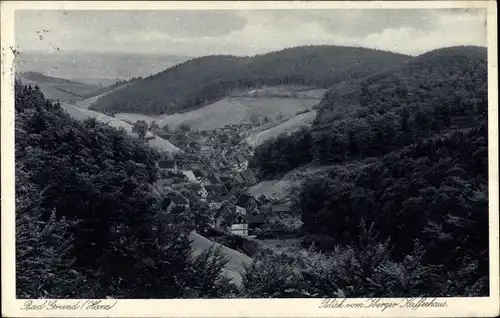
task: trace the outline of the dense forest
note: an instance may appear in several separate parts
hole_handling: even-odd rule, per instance
[[[170,194],[154,190],[153,183],[157,177],[156,160],[161,156],[138,140],[132,139],[125,132],[91,120],[80,122],[74,120],[57,105],[46,101],[39,88],[23,87],[16,82],[15,93],[16,127],[16,285],[18,298],[104,298],[108,296],[123,298],[176,298],[189,297],[195,289],[199,297],[222,297],[230,294],[233,286],[222,274],[225,261],[218,250],[210,250],[192,258],[189,234],[196,226],[187,213],[165,213],[161,204]]]
[[[374,295],[398,295],[409,293],[424,295],[474,296],[488,294],[488,201],[487,76],[486,49],[474,47],[457,47],[433,51],[417,57],[400,67],[359,80],[340,84],[326,93],[320,106],[317,118],[311,130],[278,138],[267,142],[257,149],[252,164],[260,169],[262,177],[272,176],[272,172],[283,172],[307,163],[328,166],[326,176],[305,179],[295,204],[302,216],[303,230],[309,234],[308,242],[315,242],[315,248],[329,255],[353,251],[358,259],[355,271],[362,271],[368,281],[352,291],[351,296],[363,290]],[[402,285],[384,291],[386,284],[372,278],[385,276],[408,277],[407,284],[415,277],[411,292]],[[285,273],[288,269],[269,260],[265,266]],[[412,265],[420,268],[414,274],[408,273]],[[374,250],[370,253],[366,248],[368,241]],[[330,270],[332,275],[339,275],[339,270]],[[344,295],[348,287],[341,288]]]
[[[251,57],[221,56],[209,56],[193,59],[133,83],[127,89],[111,93],[101,98],[92,106],[94,110],[105,112],[127,112],[147,114],[158,114],[178,112],[196,108],[220,99],[233,90],[247,89],[267,85],[293,84],[308,85],[324,88],[346,80],[361,78],[382,70],[402,63],[410,58],[409,56],[376,50],[362,48],[327,46],[302,46]]]

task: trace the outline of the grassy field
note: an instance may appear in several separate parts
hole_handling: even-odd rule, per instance
[[[70,80],[86,84],[95,85],[99,87],[106,87],[114,84],[118,81],[124,80],[126,78],[71,78]]]
[[[22,83],[26,85],[31,85],[33,86],[38,85],[38,86],[48,100],[54,101],[58,100],[61,102],[68,102],[75,101],[79,99],[79,97],[74,95],[67,92],[62,91],[52,86],[47,84],[43,84],[32,81],[22,79]]]
[[[302,98],[302,99],[306,98],[321,99],[323,95],[326,91],[326,89],[318,88],[309,86],[301,85],[279,85],[275,86],[267,86],[260,88],[241,91],[237,91],[230,93],[230,97],[281,97]]]
[[[95,101],[103,96],[104,96],[116,90],[121,89],[127,86],[129,84],[123,84],[101,94],[83,99],[80,100],[76,102],[75,106],[82,108],[88,109]]]
[[[202,236],[195,232],[192,232],[190,238],[192,241],[193,256],[199,255],[204,251],[208,249],[213,246],[221,248],[223,253],[228,258],[228,262],[226,266],[225,274],[229,277],[233,279],[236,284],[240,284],[242,279],[241,274],[244,270],[245,265],[249,266],[253,259],[241,253],[218,243],[212,241]]]
[[[248,188],[247,192],[252,195],[257,197],[264,194],[271,198],[278,200],[286,200],[298,190],[303,180],[307,177],[324,174],[326,170],[328,170],[330,166],[316,166],[312,164],[302,166],[286,173],[280,178],[262,181]]]
[[[60,78],[52,77],[33,72],[19,74],[18,78],[26,85],[38,85],[48,100],[58,100],[62,102],[78,101],[82,97],[98,90],[100,86],[82,83]]]
[[[111,126],[117,128],[124,128],[128,134],[137,138],[137,134],[132,132],[132,125],[125,122],[98,112],[93,111],[86,109],[63,103],[60,105],[74,118],[79,120],[83,120],[89,118],[96,118],[98,121],[106,123]],[[174,153],[182,150],[176,147],[168,141],[162,138],[157,136],[156,138],[148,141],[148,144],[152,147],[162,151]],[[148,137],[152,136],[152,133],[148,131],[147,135]]]
[[[316,117],[316,111],[311,111],[306,113],[295,116],[278,125],[266,130],[251,134],[245,139],[249,145],[256,147],[257,146],[272,138],[275,138],[284,133],[289,133],[295,131],[301,127],[310,127],[312,123]]]
[[[263,181],[252,186],[248,188],[247,192],[251,195],[257,197],[263,194],[269,197],[274,199],[281,200],[289,196],[292,190],[295,185],[295,183],[288,180],[266,180],[268,181]]]
[[[139,114],[121,113],[116,114],[115,117],[122,120],[130,123],[134,123],[138,120],[144,120],[149,123],[154,120],[162,127],[168,124],[172,129],[183,123],[187,124],[197,130],[209,130],[223,127],[228,124],[237,124],[241,122],[249,121],[254,118],[262,120],[266,117],[270,120],[275,120],[280,116],[287,118],[294,116],[300,111],[309,110],[319,102],[319,99],[311,98],[306,99],[282,97],[247,97],[243,98],[225,98],[219,101],[199,109],[179,114],[156,116],[148,116]]]

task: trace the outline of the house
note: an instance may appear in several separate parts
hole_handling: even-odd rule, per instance
[[[215,158],[215,159],[211,161],[211,166],[215,167],[215,170],[223,169],[225,166],[224,162],[220,159],[222,158]]]
[[[224,133],[224,134],[219,135],[219,141],[222,143],[227,143],[229,140],[229,135],[228,135]]]
[[[161,206],[161,208],[165,210],[166,212],[170,213],[176,206],[176,205],[173,200],[169,198],[165,198],[162,203]]]
[[[189,144],[189,146],[191,149],[199,151],[200,150],[200,146],[199,142],[195,141],[191,141]]]
[[[242,193],[235,204],[236,206],[236,212],[238,213],[245,214],[249,214],[254,212],[255,210],[259,208],[261,204],[256,199],[256,198],[248,194]]]
[[[274,201],[270,198],[264,193],[263,193],[256,199],[263,204],[269,204],[273,202]]]
[[[232,188],[234,183],[234,177],[228,176],[222,176],[220,177],[222,182],[229,192]]]
[[[216,184],[206,185],[205,188],[210,196],[221,196],[227,195],[227,194],[230,190],[228,186],[227,185],[223,183],[218,183],[220,184]]]
[[[201,171],[203,170],[203,166],[199,163],[194,163],[190,165],[190,167],[193,172],[197,170]]]
[[[242,177],[240,173],[238,173],[233,179],[236,184],[243,185],[245,182],[244,178]]]
[[[200,150],[200,155],[208,157],[209,156],[213,153],[213,147],[211,146],[202,146]]]
[[[181,196],[177,195],[173,195],[169,197],[164,199],[161,205],[162,209],[170,213],[171,212],[180,212],[189,209],[189,201]]]
[[[176,173],[177,173],[178,169],[177,162],[174,160],[162,160],[158,162],[158,167],[162,169]]]
[[[215,173],[213,174],[209,177],[208,176],[208,180],[212,185],[214,184],[218,184],[222,183],[222,181],[219,175],[220,174]]]
[[[209,163],[211,169],[216,170],[218,170],[219,166],[219,164],[213,160],[212,159]]]
[[[253,171],[249,170],[245,170],[241,172],[241,174],[246,181],[251,185],[255,185],[253,184],[257,183],[257,180]]]
[[[231,234],[243,236],[251,236],[251,237],[255,235],[255,229],[262,227],[266,223],[263,217],[256,215],[247,215],[238,214],[229,221],[230,227],[229,225],[229,230]]]
[[[173,200],[176,205],[176,208],[181,208],[181,210],[185,210],[190,208],[189,200],[179,195],[175,195],[177,196],[173,196]]]
[[[189,170],[181,170],[180,172],[186,177],[189,182],[197,182],[197,179],[194,174],[193,171]]]
[[[202,146],[207,144],[208,142],[208,138],[209,138],[207,133],[208,132],[204,131],[203,137],[199,138],[198,141],[199,145]]]
[[[211,183],[207,177],[204,176],[200,178],[199,177],[198,181],[201,186],[204,187],[211,185]]]
[[[214,225],[213,223],[214,228],[219,230],[223,230],[228,227],[230,223],[234,218],[235,213],[231,210],[229,206],[225,205],[222,205],[214,214]]]
[[[199,195],[202,201],[203,199],[205,202],[208,196],[208,191],[204,188],[206,187],[201,186],[199,190],[197,192],[198,196]]]
[[[290,205],[272,205],[271,210],[273,214],[274,215],[278,215],[282,216],[284,215],[288,215],[292,213],[292,210]]]
[[[222,206],[222,202],[211,202],[209,203],[208,204],[210,209],[215,210],[219,210]]]
[[[205,178],[205,174],[203,173],[201,169],[193,169],[192,171],[194,175],[198,181],[201,181],[201,179]]]
[[[248,222],[244,219],[244,215],[240,214],[231,219],[229,225],[229,230],[231,234],[244,236],[248,236],[249,228]]]
[[[239,155],[236,155],[235,159],[239,169],[240,169],[244,170],[248,168],[248,160],[244,158],[241,154],[237,154]]]
[[[228,175],[223,175],[221,176],[220,177],[221,181],[224,183],[231,183],[231,182],[233,179],[234,178]]]
[[[172,142],[178,143],[184,145],[188,143],[190,138],[186,135],[181,133],[177,133],[173,136],[172,137]]]

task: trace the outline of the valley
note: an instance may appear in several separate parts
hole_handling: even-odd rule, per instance
[[[90,229],[96,229],[113,247],[101,245],[84,231],[75,231],[78,243],[85,245],[90,240],[101,248],[110,259],[123,257],[159,279],[147,282],[158,295],[224,297],[326,297],[339,290],[350,297],[375,296],[399,297],[417,293],[434,294],[446,287],[451,295],[484,295],[487,263],[487,159],[487,106],[486,49],[475,47],[458,47],[435,50],[415,57],[359,48],[315,46],[294,48],[252,57],[214,56],[192,59],[143,78],[139,77],[102,87],[33,73],[23,73],[20,78],[18,90],[20,105],[15,125],[20,137],[20,173],[34,190],[50,188],[40,199],[47,204],[54,202],[57,212],[74,210]],[[111,292],[114,297],[131,287],[140,296],[146,291],[118,280],[124,287]],[[165,288],[178,284],[172,277],[183,277],[190,291]],[[459,274],[475,288],[468,290],[450,276]],[[164,265],[170,256],[183,265],[181,269]],[[79,249],[81,262],[93,258],[92,253]],[[407,257],[411,256],[416,267],[409,266]],[[420,285],[420,275],[425,276],[426,286]],[[45,102],[58,101],[61,108]],[[23,142],[33,154],[21,149]],[[394,273],[404,272],[406,281]],[[24,196],[33,195],[26,186]],[[160,268],[175,274],[161,274]],[[464,252],[455,253],[459,245]],[[371,277],[369,282],[358,277]]]
[[[205,176],[188,181],[207,185],[203,178],[215,175],[219,177],[237,181],[221,183],[233,189],[229,192],[216,195],[211,191],[203,200],[209,205],[227,203],[230,195],[247,192],[256,198],[264,194],[273,200],[287,200],[289,193],[283,191],[281,195],[260,190],[259,184],[255,184],[255,170],[245,170],[252,155],[252,148],[266,140],[295,130],[302,126],[310,126],[316,113],[313,109],[319,102],[325,90],[312,87],[293,85],[264,88],[239,92],[232,97],[224,99],[204,108],[189,112],[165,116],[151,116],[136,114],[117,114],[113,117],[88,109],[98,99],[115,90],[126,89],[127,84],[117,85],[108,90],[101,88],[95,91],[97,95],[79,99],[72,104],[74,96],[67,98],[60,94],[56,94],[40,81],[27,81],[23,76],[20,80],[28,85],[38,86],[49,100],[59,100],[61,106],[72,118],[81,121],[91,118],[117,129],[124,129],[128,134],[137,138],[137,134],[133,130],[133,125],[141,119],[150,125],[154,122],[161,127],[167,126],[173,132],[159,131],[147,131],[145,138],[150,138],[146,143],[151,147],[171,155],[178,153],[186,153],[193,161],[187,164],[177,163],[182,171],[202,170]],[[224,271],[237,285],[241,285],[241,274],[244,270],[243,264],[248,266],[253,260],[248,256],[209,239],[193,231],[191,237],[194,258],[214,246],[220,246],[229,262]],[[267,243],[265,239],[256,241],[263,248],[271,247],[280,250],[282,244],[277,244],[275,239]],[[210,153],[201,154],[200,150],[203,146],[211,148]],[[189,131],[183,132],[179,128],[182,124],[189,125]],[[221,153],[226,166],[220,166],[218,161]],[[178,185],[185,183],[183,179],[174,181]],[[209,187],[216,187],[222,184],[210,183]],[[170,179],[166,178],[158,180],[159,184]],[[58,82],[56,78],[51,78],[51,82]],[[238,157],[242,157],[245,162],[240,162]],[[263,181],[264,185],[270,181]]]

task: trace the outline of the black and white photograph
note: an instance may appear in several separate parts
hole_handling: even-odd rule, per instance
[[[11,152],[13,225],[12,247],[15,258],[15,299],[24,300],[21,310],[64,309],[56,300],[81,299],[97,308],[100,298],[112,304],[129,299],[232,299],[318,299],[317,306],[336,306],[336,299],[369,299],[364,308],[381,306],[384,298],[405,299],[409,307],[441,308],[452,297],[487,298],[498,293],[498,267],[492,269],[491,236],[498,236],[496,203],[491,202],[491,189],[498,191],[498,169],[492,180],[492,144],[498,152],[498,123],[492,139],[489,90],[497,84],[489,81],[488,8],[452,6],[447,7],[425,8],[271,8],[212,7],[208,9],[143,9],[138,3],[133,11],[107,2],[106,10],[58,6],[47,9],[17,9],[12,17],[13,44],[2,48],[2,55],[11,54],[13,63],[1,67],[12,74],[12,110],[5,111],[2,96],[2,118],[12,115],[13,146],[7,150],[2,139],[2,153]],[[2,174],[2,218],[7,186]]]

